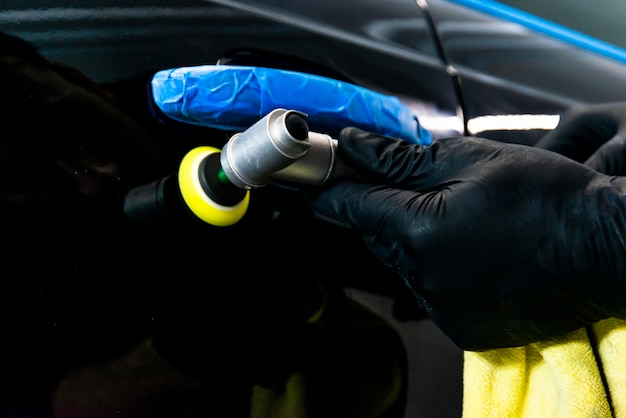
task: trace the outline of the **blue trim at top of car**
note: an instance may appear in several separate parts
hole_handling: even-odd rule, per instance
[[[626,50],[609,43],[558,24],[496,1],[486,0],[448,0],[448,1],[467,6],[471,8],[524,26],[528,28],[545,34],[584,49],[622,62],[626,62]]]

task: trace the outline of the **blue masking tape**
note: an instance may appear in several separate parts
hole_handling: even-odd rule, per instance
[[[342,128],[352,126],[371,132],[403,139],[410,142],[425,145],[432,143],[432,135],[420,125],[415,114],[395,97],[383,94],[349,83],[325,77],[298,72],[260,67],[217,65],[202,65],[158,71],[153,77],[151,85],[154,102],[165,115],[177,121],[220,129],[238,131],[245,130],[274,109],[281,108],[300,111],[307,115],[307,123],[312,131],[337,135]]]

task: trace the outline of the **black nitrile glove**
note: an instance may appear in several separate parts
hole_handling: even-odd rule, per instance
[[[536,146],[562,153],[582,162],[587,166],[603,174],[614,176],[626,176],[626,101],[595,104],[583,104],[570,108],[562,117],[561,121],[557,127],[536,144]]]
[[[583,104],[570,108],[563,116],[558,126],[538,142],[535,146],[555,151],[576,160],[600,172],[615,175],[626,175],[626,101],[597,104]]]
[[[441,139],[429,146],[419,146],[348,127],[340,134],[339,155],[368,181],[342,180],[308,191],[311,206],[321,214],[339,221],[361,233],[370,251],[405,281],[434,322],[461,348],[474,351],[522,345],[560,335],[607,317],[626,317],[626,179],[606,176],[572,160],[547,150],[471,137]]]

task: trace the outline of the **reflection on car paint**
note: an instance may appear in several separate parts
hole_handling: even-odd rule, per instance
[[[552,130],[558,125],[560,119],[560,115],[546,115],[516,114],[511,114],[507,115],[492,115],[482,116],[470,119],[467,124],[468,133],[472,135],[478,134],[482,132],[504,130]]]
[[[621,62],[626,62],[626,50],[609,43],[542,18],[537,16],[503,4],[495,1],[485,0],[448,0],[448,1],[467,6],[471,8],[511,22],[519,24],[527,28],[544,34],[570,44]]]

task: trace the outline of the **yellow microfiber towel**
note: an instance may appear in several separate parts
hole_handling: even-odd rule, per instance
[[[535,343],[522,347],[498,349],[481,352],[464,352],[464,363],[463,418],[549,417],[566,418],[589,417],[626,417],[626,320],[608,319],[553,340]]]

